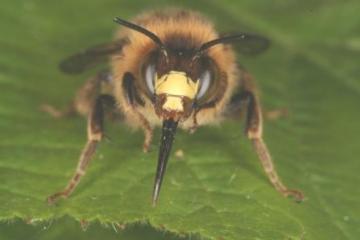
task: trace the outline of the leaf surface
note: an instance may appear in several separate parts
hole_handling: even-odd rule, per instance
[[[359,125],[360,77],[359,71],[360,41],[360,5],[356,0],[306,1],[250,1],[186,1],[179,3],[172,1],[132,1],[127,3],[115,1],[73,1],[49,2],[35,1],[7,1],[0,9],[1,48],[0,63],[0,220],[7,221],[17,218],[49,221],[66,216],[76,220],[95,221],[110,225],[116,223],[128,225],[141,222],[163,231],[212,239],[358,239],[360,235],[359,144],[360,129]],[[43,102],[66,107],[76,90],[91,73],[75,77],[61,74],[57,69],[58,62],[67,56],[82,49],[111,40],[116,25],[111,20],[116,15],[128,19],[145,9],[166,5],[170,3],[201,11],[213,20],[218,28],[225,31],[243,30],[261,33],[272,41],[271,49],[264,54],[256,57],[239,56],[239,61],[253,73],[261,90],[262,103],[265,109],[288,108],[289,117],[265,122],[265,139],[272,153],[280,176],[290,187],[302,189],[308,199],[304,203],[297,204],[280,196],[269,183],[254,152],[243,134],[243,123],[227,121],[218,127],[203,127],[193,135],[179,131],[174,148],[184,150],[184,159],[177,159],[173,153],[169,163],[158,206],[151,208],[151,191],[155,172],[159,133],[155,137],[150,154],[141,153],[142,133],[132,131],[122,124],[108,122],[107,131],[112,143],[103,143],[79,186],[70,198],[52,207],[46,206],[45,197],[64,187],[74,170],[86,136],[86,123],[82,117],[56,120],[37,110]]]

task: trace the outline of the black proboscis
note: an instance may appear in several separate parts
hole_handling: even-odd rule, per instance
[[[178,122],[171,119],[168,119],[163,121],[162,132],[162,136],[161,136],[159,153],[158,160],[157,170],[154,184],[153,195],[152,202],[153,200],[153,206],[155,206],[157,202],[159,195],[161,186],[166,169],[166,167],[171,149],[176,131],[178,124]]]

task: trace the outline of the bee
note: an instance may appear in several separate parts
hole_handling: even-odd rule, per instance
[[[177,127],[193,132],[200,126],[217,123],[230,115],[238,115],[241,108],[246,109],[245,132],[252,144],[270,181],[277,191],[286,196],[291,196],[298,200],[303,200],[303,195],[301,191],[290,189],[283,184],[276,171],[268,149],[263,139],[263,117],[258,95],[251,75],[237,63],[234,48],[243,53],[258,53],[263,51],[269,46],[269,40],[259,35],[250,33],[222,34],[217,32],[211,22],[199,13],[193,11],[180,9],[166,9],[142,13],[131,22],[117,17],[113,20],[121,26],[113,42],[96,46],[65,59],[60,65],[61,71],[71,74],[79,74],[105,61],[110,58],[111,70],[105,70],[88,80],[80,90],[68,110],[60,111],[50,106],[44,106],[44,110],[58,117],[74,113],[87,114],[87,142],[83,149],[75,172],[65,189],[48,197],[48,203],[53,203],[62,197],[67,198],[79,183],[98,145],[104,138],[104,118],[108,112],[122,113],[124,122],[135,128],[141,128],[144,133],[143,151],[148,152],[152,140],[154,127],[161,126],[162,132],[152,196],[152,203],[156,206]]]

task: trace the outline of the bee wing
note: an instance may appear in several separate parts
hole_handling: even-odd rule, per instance
[[[98,45],[87,49],[83,51],[73,55],[63,60],[59,65],[60,70],[65,73],[72,74],[80,74],[86,70],[91,68],[102,62],[106,61],[108,56],[116,54],[121,54],[122,47],[127,44],[127,39],[124,38],[110,43]]]
[[[221,34],[221,37],[224,37],[234,35],[238,35],[242,34],[245,36],[239,40],[231,42],[231,44],[234,48],[234,50],[242,54],[251,55],[256,55],[261,53],[268,49],[270,45],[270,40],[263,36],[252,33],[242,33],[230,32],[232,33]]]

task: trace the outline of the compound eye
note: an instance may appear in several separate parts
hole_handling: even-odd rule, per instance
[[[200,77],[199,82],[200,80],[200,88],[199,90],[196,98],[199,99],[203,97],[205,95],[209,88],[211,83],[211,76],[210,71],[206,70]]]
[[[152,93],[156,92],[155,91],[154,86],[156,72],[155,71],[155,65],[153,64],[151,64],[147,66],[145,72],[145,79],[148,90]]]

